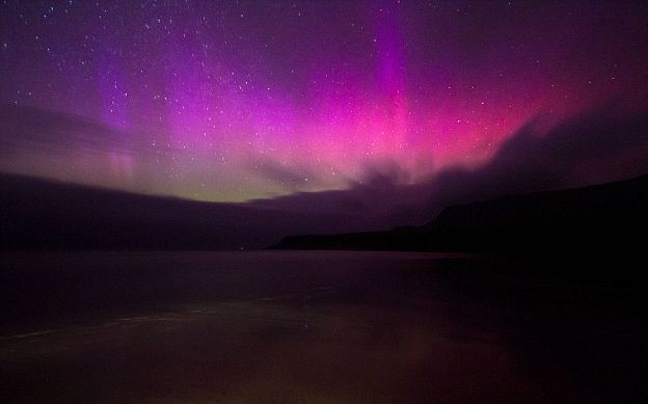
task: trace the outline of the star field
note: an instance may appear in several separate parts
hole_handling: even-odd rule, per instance
[[[573,2],[369,1],[15,1],[3,0],[0,6],[0,101],[5,109],[21,110],[23,126],[9,128],[14,137],[0,154],[0,170],[131,191],[216,201],[241,201],[307,191],[342,189],[363,181],[369,167],[397,165],[401,184],[414,184],[451,167],[474,168],[488,161],[506,140],[532,120],[541,128],[616,98],[627,110],[646,105],[647,7],[631,3]]]

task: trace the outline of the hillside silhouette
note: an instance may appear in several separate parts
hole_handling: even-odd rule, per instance
[[[445,208],[436,219],[420,227],[405,227],[383,232],[352,233],[333,235],[306,235],[285,237],[274,249],[329,249],[352,250],[508,252],[506,251],[595,251],[603,249],[628,250],[639,243],[648,225],[648,175],[628,180],[581,188],[514,195]]]

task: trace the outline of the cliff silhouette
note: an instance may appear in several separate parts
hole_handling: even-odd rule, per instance
[[[648,174],[633,179],[573,189],[514,195],[447,207],[434,220],[420,227],[406,227],[380,232],[351,233],[332,235],[306,235],[286,237],[273,249],[325,249],[358,250],[498,252],[547,250],[556,251],[596,251],[602,249],[625,250],[639,245],[648,226]]]
[[[648,175],[628,180],[574,189],[514,195],[447,207],[432,221],[422,226],[401,227],[386,231],[355,232],[362,229],[377,229],[378,224],[371,225],[366,217],[355,217],[347,213],[336,216],[284,211],[267,208],[258,203],[243,204],[209,203],[164,197],[140,195],[11,175],[0,175],[0,249],[8,250],[33,249],[211,249],[263,248],[273,244],[275,249],[297,249],[488,252],[637,250],[648,225]],[[286,234],[308,234],[285,237]]]

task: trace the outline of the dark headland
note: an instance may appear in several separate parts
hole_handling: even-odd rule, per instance
[[[626,180],[582,188],[515,195],[447,207],[433,220],[421,226],[400,227],[385,231],[355,231],[380,229],[380,225],[368,223],[366,218],[316,216],[261,209],[245,204],[207,203],[171,198],[140,195],[2,174],[0,178],[0,249],[9,250],[56,249],[94,249],[214,250],[267,247],[281,249],[465,252],[595,252],[610,251],[627,253],[640,252],[643,235],[648,227],[648,175]]]
[[[402,251],[520,252],[546,251],[571,252],[575,251],[588,252],[613,251],[632,252],[639,246],[648,226],[648,174],[633,179],[573,189],[514,195],[445,208],[434,220],[420,227],[405,227],[379,232],[369,232],[326,235],[301,235],[285,237],[278,245],[271,247],[277,249],[312,249]]]

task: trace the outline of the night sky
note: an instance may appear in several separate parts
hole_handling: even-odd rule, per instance
[[[570,136],[563,123],[613,104],[616,117],[642,114],[648,106],[648,8],[640,2],[596,1],[317,1],[33,1],[3,0],[0,5],[0,171],[144,193],[213,201],[244,201],[305,192],[348,189],[367,181],[368,172],[389,167],[399,174],[389,178],[400,185],[424,183],[449,170],[476,170],[491,163],[506,142],[532,125],[534,136]],[[578,171],[586,179],[601,172],[590,168]],[[615,132],[615,139],[623,143],[624,134]]]

